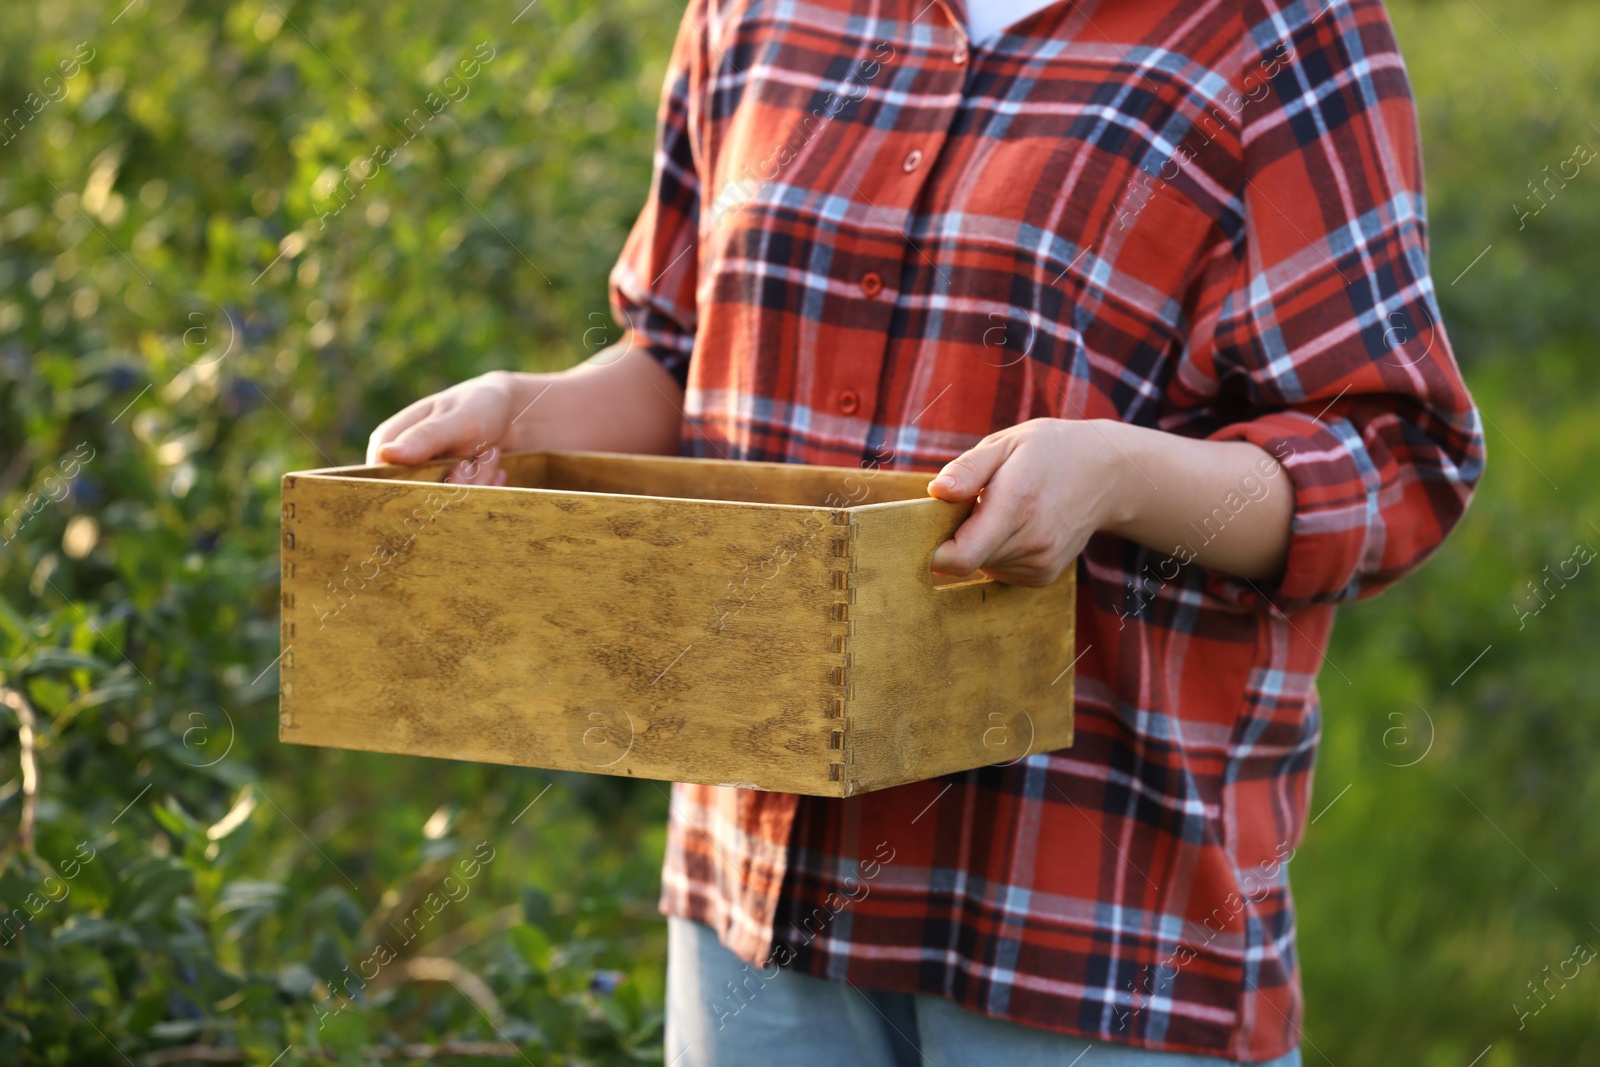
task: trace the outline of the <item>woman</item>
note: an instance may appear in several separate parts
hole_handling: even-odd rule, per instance
[[[1071,749],[840,801],[677,784],[661,896],[670,931],[666,1061],[677,1064],[1077,1063],[1299,1063],[1302,1009],[1287,868],[1303,832],[1320,721],[1315,686],[1337,602],[1371,594],[1418,566],[1460,518],[1484,464],[1481,428],[1442,331],[1428,271],[1417,132],[1407,79],[1381,0],[1115,0],[981,5],[970,17],[960,1],[784,4],[690,1],[666,77],[652,190],[611,278],[613,306],[630,331],[616,349],[561,375],[491,373],[408,407],[373,433],[369,460],[406,463],[478,448],[578,448],[936,471],[933,495],[981,502],[932,565],[1037,586],[1078,567],[1077,741]]]

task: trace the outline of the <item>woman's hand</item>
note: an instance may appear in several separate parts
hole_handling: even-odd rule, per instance
[[[438,456],[473,456],[455,467],[448,481],[484,485],[506,485],[506,471],[497,461],[502,451],[592,451],[669,455],[677,453],[682,426],[683,389],[661,363],[628,336],[575,368],[555,373],[492,371],[415,402],[379,425],[369,439],[366,462],[416,465]]]
[[[367,463],[417,464],[439,455],[470,455],[474,457],[455,466],[448,481],[481,485],[506,485],[506,473],[496,460],[514,417],[512,381],[507,373],[496,371],[474,378],[413,403],[379,425],[370,436],[367,452]]]
[[[1041,588],[1054,582],[1096,531],[1120,518],[1117,487],[1121,479],[1120,458],[1092,423],[1038,418],[991,435],[948,464],[929,485],[929,494],[948,501],[979,500],[971,515],[933,557],[932,570],[961,576],[981,569],[998,581]]]
[[[933,555],[932,570],[961,576],[980,569],[998,581],[1027,586],[1052,584],[1097,530],[1114,533],[1187,563],[1192,561],[1244,579],[1271,579],[1283,573],[1290,542],[1296,492],[1278,459],[1251,442],[1196,439],[1109,420],[1036,419],[993,434],[947,465],[929,485],[929,494],[950,501],[978,500],[970,518]]]

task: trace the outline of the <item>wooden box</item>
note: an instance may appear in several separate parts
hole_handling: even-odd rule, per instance
[[[418,467],[347,467],[291,473],[282,482],[282,631],[280,738],[297,743],[842,797],[1066,747],[1073,732],[1074,569],[1043,590],[931,575],[929,558],[971,509],[927,497],[925,473],[583,453],[513,453],[501,458],[511,485],[482,488],[442,483],[454,461],[441,459]]]

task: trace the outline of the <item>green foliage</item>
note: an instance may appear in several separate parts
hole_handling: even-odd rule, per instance
[[[654,106],[678,12],[638,0],[475,7],[257,0],[99,5],[53,0],[0,7],[0,120],[28,108],[0,137],[0,686],[27,697],[0,716],[0,1064],[180,1062],[172,1050],[203,1045],[257,1064],[370,1061],[376,1051],[457,1043],[441,1062],[484,1062],[467,1043],[516,1044],[527,1063],[658,1061],[664,933],[654,914],[665,800],[655,784],[285,747],[276,742],[277,480],[282,471],[358,459],[372,425],[418,395],[492,367],[563,367],[612,337],[603,279],[647,187]],[[1422,105],[1437,283],[1453,343],[1490,423],[1491,473],[1462,529],[1422,574],[1380,600],[1344,611],[1322,679],[1326,725],[1311,829],[1295,865],[1309,1008],[1307,1062],[1464,1065],[1563,1064],[1600,1060],[1599,971],[1587,967],[1520,1029],[1515,1008],[1584,941],[1597,945],[1600,781],[1587,758],[1595,747],[1597,575],[1590,566],[1538,606],[1527,589],[1600,535],[1592,470],[1600,435],[1583,404],[1598,383],[1584,352],[1600,330],[1600,309],[1584,290],[1600,270],[1600,167],[1587,166],[1522,225],[1515,210],[1580,141],[1600,147],[1600,10],[1551,0],[1395,0],[1394,13]],[[22,720],[32,708],[39,775],[35,841],[23,842]]]
[[[0,1063],[96,1065],[193,1045],[229,1050],[248,1062],[363,1062],[381,1045],[516,1044],[527,1063],[658,1061],[664,932],[654,912],[665,803],[656,789],[489,767],[285,748],[276,742],[277,479],[286,470],[359,459],[372,425],[419,394],[493,367],[562,367],[604,343],[605,275],[649,181],[650,129],[674,22],[643,2],[543,2],[522,12],[419,5],[258,3],[8,6],[0,10],[0,100],[7,108],[64,94],[0,135],[0,578],[0,683],[25,695],[37,718],[39,797],[33,848],[14,838],[23,813],[18,711],[4,711],[0,901],[15,918],[0,948]]]

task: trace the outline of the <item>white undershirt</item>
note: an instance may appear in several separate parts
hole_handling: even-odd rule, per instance
[[[1049,5],[1054,0],[967,0],[967,26],[970,39],[976,43],[981,43],[1031,13]]]

